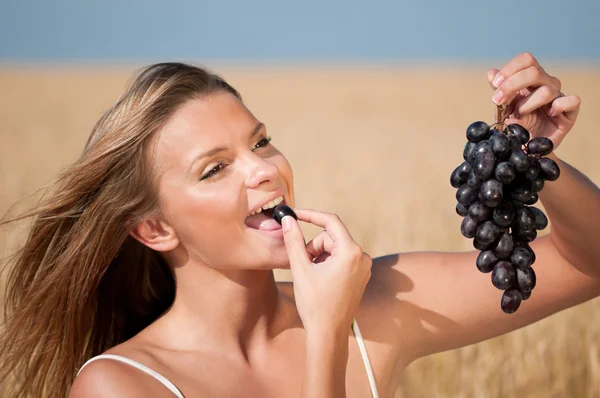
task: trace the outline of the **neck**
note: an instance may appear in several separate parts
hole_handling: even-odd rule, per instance
[[[170,340],[176,342],[174,349],[191,350],[202,350],[216,347],[220,350],[228,350],[239,351],[247,360],[250,347],[264,347],[268,342],[288,325],[292,313],[288,301],[279,293],[272,270],[230,270],[218,269],[202,264],[189,263],[174,269],[176,284],[176,296],[173,304],[161,322]]]

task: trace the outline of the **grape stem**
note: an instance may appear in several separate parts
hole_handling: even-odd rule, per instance
[[[500,105],[497,106],[496,118],[496,122],[489,127],[491,128],[495,128],[501,131],[502,131],[506,134],[510,134],[510,131],[505,131],[505,126],[504,122],[508,117],[507,113],[508,107],[503,107]]]
[[[501,131],[503,131],[505,127],[504,125],[504,121],[505,121],[508,115],[506,114],[507,108],[500,105],[497,106],[496,117],[496,122],[497,128]]]

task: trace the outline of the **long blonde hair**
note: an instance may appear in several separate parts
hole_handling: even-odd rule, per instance
[[[241,99],[239,93],[217,75],[198,67],[179,63],[162,63],[149,66],[141,71],[129,89],[97,122],[79,159],[42,190],[47,196],[37,206],[19,215],[9,216],[10,210],[0,222],[0,226],[16,221],[34,217],[33,223],[23,247],[7,260],[5,269],[9,272],[6,285],[4,326],[0,339],[0,382],[5,388],[4,397],[48,396],[67,396],[77,370],[85,360],[129,339],[151,323],[171,305],[174,299],[175,285],[172,273],[159,255],[130,236],[129,232],[143,219],[159,211],[153,166],[153,136],[176,110],[187,101],[224,90]]]

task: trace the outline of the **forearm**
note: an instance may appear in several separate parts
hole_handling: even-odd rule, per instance
[[[341,398],[346,396],[345,389],[345,378],[348,356],[348,331],[327,331],[318,333],[314,332],[310,333],[307,332],[306,345],[306,357],[305,368],[301,398]]]
[[[552,154],[550,157],[557,162],[561,170],[561,174],[557,181],[546,183],[539,197],[545,208],[552,227],[551,235],[553,242],[561,254],[572,264],[588,275],[600,278],[600,216],[600,189],[590,180],[576,169]]]

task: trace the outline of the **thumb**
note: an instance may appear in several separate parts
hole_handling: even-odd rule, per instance
[[[284,236],[284,240],[290,261],[290,266],[293,268],[299,266],[303,266],[306,262],[308,258],[305,242],[302,232],[298,223],[292,216],[285,216],[282,220],[282,228]]]

